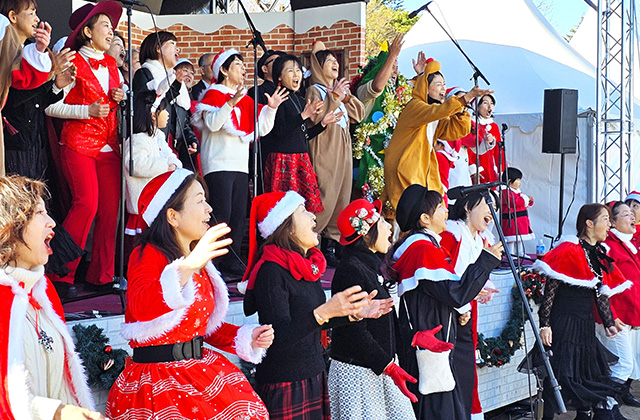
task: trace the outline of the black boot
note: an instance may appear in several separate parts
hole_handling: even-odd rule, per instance
[[[337,258],[336,253],[337,241],[327,238],[323,238],[324,247],[323,247],[322,251],[327,261],[327,266],[336,268],[339,262],[338,256]]]
[[[624,387],[624,393],[621,398],[623,404],[628,406],[635,407],[640,407],[640,401],[635,398],[631,393],[630,391],[631,385],[633,381],[632,379],[628,379],[625,384]]]

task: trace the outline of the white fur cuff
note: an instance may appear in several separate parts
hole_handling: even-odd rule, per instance
[[[23,48],[23,58],[33,67],[37,70],[41,72],[46,73],[50,72],[52,68],[52,63],[51,59],[49,55],[46,51],[42,53],[37,50],[35,44],[30,44]]]
[[[238,330],[237,335],[234,341],[234,347],[238,356],[244,360],[256,364],[260,364],[266,353],[266,349],[260,348],[252,348],[252,334],[254,329],[260,326],[259,324],[245,324]]]
[[[182,259],[174,261],[164,269],[160,277],[160,281],[164,300],[168,307],[174,310],[189,307],[195,300],[195,288],[192,276],[183,287],[180,284],[180,275],[178,267]]]

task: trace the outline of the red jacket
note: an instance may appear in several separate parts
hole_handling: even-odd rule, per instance
[[[75,85],[64,99],[64,103],[75,105],[89,105],[100,99],[103,104],[109,104],[110,113],[106,118],[99,118],[91,117],[87,120],[69,119],[64,120],[61,136],[61,142],[66,146],[79,153],[92,157],[96,157],[102,148],[108,144],[118,154],[119,148],[117,137],[117,127],[118,123],[116,113],[118,105],[103,89],[85,58],[78,53],[74,59],[74,63],[77,69],[77,74]],[[115,59],[105,54],[105,58],[109,72],[109,91],[120,86],[119,73]]]
[[[484,125],[481,124],[478,133],[478,141],[482,142],[487,134],[492,134],[496,140],[496,144],[494,148],[479,156],[479,163],[482,168],[480,172],[480,183],[492,182],[497,181],[500,177],[498,170],[498,162],[502,159],[501,167],[503,171],[505,167],[505,157],[500,151],[499,144],[502,140],[498,126],[494,121],[490,124]],[[476,146],[475,123],[474,117],[472,123],[471,133],[461,139],[463,144],[468,148],[468,154],[469,164],[476,164],[476,154],[474,150]]]
[[[635,286],[626,292],[611,297],[610,302],[617,315],[625,324],[636,327],[640,326],[640,256],[636,248],[636,254],[619,238],[613,232],[609,231],[607,239],[603,242],[606,246],[608,255],[615,259],[615,263],[626,279],[630,280]]]

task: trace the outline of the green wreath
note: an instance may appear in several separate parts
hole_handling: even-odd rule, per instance
[[[93,324],[91,324],[86,327],[79,324],[73,327],[76,339],[76,350],[81,359],[88,377],[88,385],[93,388],[110,389],[117,378],[123,370],[128,353],[122,349],[114,349],[108,344],[109,340],[105,335],[102,329]]]

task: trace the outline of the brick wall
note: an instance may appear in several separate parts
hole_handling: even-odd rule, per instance
[[[329,27],[323,26],[316,26],[301,34],[296,34],[292,28],[284,24],[277,26],[267,33],[262,34],[268,49],[280,50],[298,55],[310,52],[313,42],[318,40],[323,41],[329,50],[345,50],[345,62],[349,79],[355,75],[359,66],[365,62],[365,31],[363,27],[346,20],[339,20]],[[232,26],[226,25],[211,33],[202,33],[191,29],[183,24],[174,24],[165,29],[177,36],[181,57],[186,58],[196,65],[199,57],[203,54],[209,52],[216,52],[233,47],[242,53],[248,71],[247,80],[251,80],[253,76],[253,47],[245,48],[251,37],[249,29],[239,29]],[[132,27],[133,48],[138,48],[143,39],[152,32],[140,29],[135,23]],[[126,22],[121,22],[117,29],[127,40],[127,29]]]

